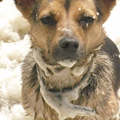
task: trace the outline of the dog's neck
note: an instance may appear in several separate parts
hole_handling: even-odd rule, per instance
[[[75,87],[75,86],[79,84],[82,78],[87,72],[92,63],[92,58],[96,55],[92,53],[87,56],[86,60],[83,61],[85,61],[84,64],[80,65],[79,64],[75,65],[74,66],[70,68],[61,66],[59,65],[55,66],[49,65],[45,63],[41,56],[41,49],[37,47],[33,49],[33,54],[34,58],[38,65],[41,70],[40,76],[44,78],[44,82],[46,86],[47,89],[53,91],[64,91],[66,89],[71,89]]]

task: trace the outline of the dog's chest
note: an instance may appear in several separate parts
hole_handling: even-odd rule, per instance
[[[96,111],[99,113],[94,116],[92,116],[86,117],[88,116],[83,117],[81,116],[77,116],[73,119],[68,118],[64,120],[83,120],[81,119],[88,120],[102,120],[104,119],[109,120],[109,118],[112,120],[111,118],[114,118],[114,116],[117,110],[116,97],[114,96],[114,92],[112,88],[112,84],[109,80],[113,77],[113,70],[112,70],[111,69],[112,64],[109,66],[107,64],[106,60],[108,61],[110,59],[105,59],[103,60],[105,61],[101,61],[101,59],[98,59],[93,62],[95,63],[100,63],[97,65],[95,64],[96,68],[95,66],[94,72],[93,72],[91,77],[92,81],[83,91],[79,93],[79,97],[77,100],[73,101],[72,100],[72,104],[82,106],[89,106]],[[64,69],[61,73],[60,75],[56,76],[57,75],[53,75],[50,77],[45,79],[45,81],[47,89],[50,89],[54,91],[58,90],[62,90],[61,91],[66,88],[71,88],[73,87],[81,81],[81,79],[83,76],[76,77],[72,75],[72,73],[70,69]],[[110,98],[114,102],[108,102]],[[55,119],[52,118],[51,120],[56,120],[57,116]],[[107,112],[104,108],[107,108],[108,108]],[[104,64],[102,67],[101,64]],[[110,72],[111,71],[107,71],[110,70],[112,71]],[[106,75],[107,72],[107,77]],[[103,67],[104,65],[104,69]],[[99,67],[99,71],[98,69]],[[103,109],[103,105],[104,107]],[[52,114],[51,112],[50,114]]]
[[[53,75],[47,78],[45,78],[45,82],[47,89],[55,90],[60,91],[67,88],[68,90],[68,88],[72,88],[81,81],[82,75],[77,77],[73,75],[70,69],[69,68],[65,68],[65,69],[61,71],[59,75]]]

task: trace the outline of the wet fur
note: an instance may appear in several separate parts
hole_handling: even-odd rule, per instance
[[[81,117],[77,116],[74,120],[83,119],[88,120],[95,120],[93,119],[102,120],[112,120],[112,118],[115,118],[118,114],[118,104],[117,91],[119,87],[120,76],[119,74],[120,66],[119,66],[120,62],[119,58],[118,57],[119,53],[115,45],[108,38],[104,41],[107,43],[102,47],[101,51],[96,54],[96,56],[93,61],[94,61],[95,68],[90,79],[92,79],[91,83],[79,94],[80,96],[78,100],[72,102],[72,103],[84,106],[88,106],[96,110],[97,114],[97,115],[89,117]],[[35,116],[35,120],[37,120],[38,117],[39,119],[40,120],[49,120],[47,119],[53,120],[57,120],[57,113],[48,106],[43,99],[40,92],[40,86],[37,77],[36,67],[36,63],[33,58],[32,52],[30,52],[25,59],[22,66],[23,71],[22,72],[23,85],[22,90],[22,102],[25,109],[29,115],[31,115]],[[114,49],[110,50],[111,46]],[[69,117],[68,120],[72,120]],[[115,64],[118,63],[119,63],[119,64]]]
[[[46,5],[43,3],[51,4],[52,2],[56,5],[62,4],[58,1],[48,0],[42,1],[44,0],[15,0],[18,9],[22,12],[23,16],[27,19],[31,25],[31,29],[30,32],[33,37],[32,42],[32,47],[36,46],[40,48],[44,51],[42,56],[47,64],[53,65],[53,66],[57,64],[55,59],[49,55],[52,51],[54,56],[61,57],[56,54],[53,50],[57,51],[56,50],[56,44],[59,40],[58,38],[62,35],[63,38],[65,32],[67,36],[71,37],[71,33],[74,37],[78,36],[81,47],[84,52],[80,55],[84,54],[84,57],[81,57],[77,64],[74,66],[81,66],[85,64],[87,60],[86,60],[89,54],[93,53],[94,57],[92,58],[93,66],[88,65],[88,67],[94,67],[94,70],[89,79],[91,81],[89,85],[82,90],[79,94],[79,99],[70,102],[74,104],[82,106],[87,106],[95,110],[96,114],[93,116],[85,117],[77,116],[73,119],[69,118],[65,119],[68,120],[110,120],[119,118],[118,112],[119,108],[118,99],[117,93],[119,88],[120,82],[120,67],[119,52],[116,46],[109,38],[105,37],[104,31],[102,28],[102,24],[106,21],[110,14],[110,12],[115,4],[115,0],[86,0],[90,3],[89,7],[94,11],[99,13],[96,23],[92,26],[84,28],[79,29],[78,25],[74,22],[70,22],[69,25],[65,21],[61,21],[62,24],[58,25],[57,28],[52,27],[51,31],[40,23],[37,21],[40,19],[39,12],[43,11],[43,7],[39,8]],[[33,57],[33,52],[31,51],[26,57],[23,62],[22,69],[22,78],[23,82],[22,87],[22,104],[28,115],[34,116],[34,120],[59,120],[56,111],[51,108],[45,101],[42,96],[40,92],[40,85],[37,77],[37,68],[38,64]],[[71,90],[81,81],[81,77],[74,76],[69,73],[70,69],[68,67],[66,71],[69,74],[57,77],[53,75],[51,78],[46,78],[46,85],[48,90],[55,91],[62,91],[65,89]],[[66,15],[65,12],[69,13],[69,11],[73,9],[71,5],[78,7],[78,4],[76,4],[71,0],[64,0],[64,6],[66,11],[62,11],[62,14]],[[95,52],[94,53],[94,49],[104,43],[104,44],[99,51]],[[75,25],[75,30],[69,26],[73,24]],[[86,8],[87,14],[92,14]],[[58,10],[61,8],[59,7],[54,7]],[[73,15],[77,16],[77,12]],[[85,72],[82,77],[87,74]],[[86,1],[85,5],[88,5]],[[81,1],[82,4],[85,2]],[[61,81],[58,80],[61,78]],[[84,6],[80,6],[84,8]],[[41,38],[41,42],[39,41]],[[77,0],[76,0],[76,1],[81,2]],[[41,33],[38,32],[41,31]],[[94,37],[93,35],[94,32]]]

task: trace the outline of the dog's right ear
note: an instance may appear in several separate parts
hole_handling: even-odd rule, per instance
[[[34,8],[35,4],[36,4],[37,0],[14,0],[16,5],[18,9],[23,15],[27,20],[28,18],[29,20],[30,14]]]
[[[102,16],[103,20],[104,23],[108,18],[110,14],[110,12],[114,7],[116,4],[116,0],[94,0],[98,9]]]

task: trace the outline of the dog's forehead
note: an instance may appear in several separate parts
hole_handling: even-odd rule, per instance
[[[97,7],[94,1],[95,0],[42,0],[40,5],[39,6],[37,11],[39,16],[38,17],[39,20],[41,18],[48,15],[52,15],[54,16],[56,20],[62,20],[67,18],[68,19],[73,20],[75,18],[76,20],[80,18],[79,17],[84,15],[87,16],[98,17],[97,12],[98,12]]]
[[[70,9],[71,10],[72,7],[73,9],[80,8],[78,10],[82,9],[83,8],[84,9],[89,8],[90,9],[94,9],[96,7],[94,1],[95,0],[42,0],[42,4],[44,4],[43,7],[45,4],[46,7],[50,6],[54,7],[55,6],[57,8],[58,5],[59,7],[58,8],[60,8],[66,10],[68,13]]]

